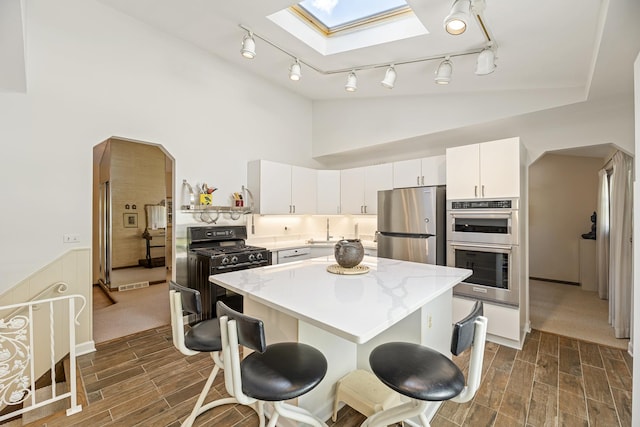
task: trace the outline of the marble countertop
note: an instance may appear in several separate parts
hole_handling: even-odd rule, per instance
[[[333,255],[288,263],[209,276],[210,281],[239,294],[356,343],[364,343],[452,288],[471,274],[470,270],[365,256],[361,265],[369,267],[368,273],[356,275],[342,275],[329,273],[326,268],[335,263]]]

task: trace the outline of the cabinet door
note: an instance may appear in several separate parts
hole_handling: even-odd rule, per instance
[[[421,185],[421,159],[410,159],[412,160],[399,161],[393,163],[393,188],[397,188],[416,187]]]
[[[440,156],[434,156],[421,159],[421,177],[420,181],[422,186],[445,185],[446,183],[446,158],[445,154]]]
[[[317,177],[316,170],[297,166],[291,166],[291,197],[292,213],[299,214],[316,214],[316,197]]]
[[[390,190],[393,186],[393,168],[391,163],[383,164],[365,167],[364,196],[364,214],[377,214],[377,207],[378,191],[383,190]]]
[[[354,168],[350,169],[341,170],[340,179],[340,186],[341,214],[359,214],[364,213],[364,208],[365,204],[364,199],[364,189],[365,179],[364,168]]]
[[[480,197],[479,188],[480,169],[479,162],[479,143],[470,145],[450,148],[446,149],[446,171],[447,199],[470,199]]]
[[[519,138],[511,138],[503,140],[489,142],[480,144],[480,184],[479,197],[491,198],[506,197],[519,197],[520,189],[520,159]]]
[[[328,215],[340,213],[340,170],[317,170],[317,203],[316,210],[317,214]]]
[[[331,256],[332,258],[334,255],[334,247],[330,246],[332,247],[326,246],[328,247],[312,247],[311,250],[311,256],[312,258],[321,257]]]
[[[291,197],[291,165],[261,160],[260,163],[260,180],[259,184],[260,198],[260,214],[286,214],[290,213]]]

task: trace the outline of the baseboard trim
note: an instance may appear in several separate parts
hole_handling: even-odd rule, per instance
[[[535,277],[529,277],[530,280],[535,280],[548,282],[555,283],[570,285],[575,286],[581,286],[580,282],[575,282],[559,280],[543,278]]]
[[[92,340],[77,344],[76,345],[76,356],[80,356],[86,354],[91,353],[96,351],[95,346],[95,342]]]

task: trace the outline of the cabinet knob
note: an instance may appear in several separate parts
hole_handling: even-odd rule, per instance
[[[474,187],[474,196],[477,197],[478,197],[478,187],[476,184]]]
[[[483,184],[481,188],[483,189],[481,191],[482,197],[485,197],[485,187]]]

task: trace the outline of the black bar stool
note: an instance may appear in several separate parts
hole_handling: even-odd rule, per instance
[[[173,344],[182,354],[189,356],[204,352],[210,353],[214,362],[214,366],[205,384],[191,413],[183,423],[181,427],[190,427],[199,415],[215,407],[227,404],[235,404],[239,402],[233,397],[218,399],[207,404],[203,405],[205,399],[219,371],[224,366],[220,356],[222,349],[220,326],[218,319],[203,320],[193,325],[185,332],[183,315],[202,314],[202,302],[199,290],[184,287],[170,280],[169,287],[172,332]],[[264,416],[256,405],[253,409],[257,412],[260,419],[260,425],[264,425]]]
[[[478,300],[468,316],[454,325],[451,344],[451,353],[458,355],[473,345],[469,368],[468,383],[466,384],[462,371],[446,356],[432,349],[414,343],[393,342],[380,345],[371,352],[369,360],[372,371],[383,383],[395,391],[410,398],[409,402],[378,412],[366,419],[362,426],[371,427],[387,426],[417,416],[424,427],[430,426],[424,412],[430,406],[430,402],[451,400],[462,404],[472,399],[480,384],[486,334],[487,318],[483,316],[483,304]]]
[[[306,344],[293,342],[285,342],[266,345],[264,326],[262,321],[231,309],[222,302],[217,301],[217,314],[220,320],[222,341],[226,391],[243,404],[271,402],[274,409],[267,427],[273,427],[280,416],[318,427],[327,427],[325,423],[303,408],[283,402],[299,397],[315,388],[325,376],[327,369],[327,360],[320,351]],[[241,361],[240,357],[239,344],[253,351]]]

